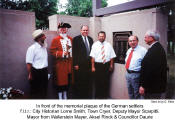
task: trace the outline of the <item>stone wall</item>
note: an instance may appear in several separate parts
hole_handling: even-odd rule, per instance
[[[1,68],[0,73],[0,87],[7,87],[11,86],[22,90],[28,93],[29,89],[29,83],[27,79],[27,73],[25,59],[26,52],[28,47],[33,44],[32,35],[33,30],[35,30],[35,14],[32,12],[17,11],[13,10],[8,10],[0,9],[0,42],[1,40],[0,47],[0,64]],[[132,31],[134,35],[137,35],[139,39],[139,44],[147,48],[148,48],[144,41],[144,36],[145,32],[149,29],[156,29],[160,32],[161,36],[160,42],[163,44],[164,48],[166,48],[167,36],[167,16],[162,13],[159,9],[153,8],[155,9],[150,9],[138,11],[129,12],[118,14],[111,15],[103,17],[96,17],[88,18],[71,16],[59,15],[54,15],[49,17],[49,31],[44,31],[46,35],[47,39],[48,47],[49,48],[52,40],[57,34],[57,24],[61,21],[70,23],[72,26],[68,34],[73,37],[80,34],[80,25],[88,25],[90,30],[89,35],[97,42],[97,33],[102,30],[106,31],[106,36],[107,36],[106,40],[112,44],[113,42],[113,32],[128,31]],[[127,87],[126,89],[125,70],[124,65],[122,64],[115,63],[115,68],[111,78],[111,94],[112,98],[123,99],[128,98]],[[52,85],[52,81],[49,81],[49,98],[54,98],[54,90]],[[52,59],[50,54],[48,50],[49,56],[49,74],[53,73],[52,72]]]
[[[166,51],[167,45],[166,47],[167,35],[167,16],[162,13],[159,9],[153,8],[154,9],[149,9],[145,10],[129,12],[118,14],[116,14],[109,16],[101,18],[101,29],[105,31],[106,31],[107,36],[106,40],[110,42],[112,45],[113,41],[113,32],[128,31],[132,31],[133,34],[138,36],[139,40],[139,44],[147,48],[148,48],[148,45],[145,44],[144,38],[144,34],[145,34],[147,30],[152,29],[157,30],[159,31],[161,36],[160,38],[160,42],[164,47]],[[112,98],[118,98],[123,99],[128,98],[127,87],[126,88],[125,71],[124,64],[121,64],[115,63],[115,69],[112,76],[111,83],[111,92]]]
[[[54,16],[50,16],[49,19],[49,30],[53,31],[57,31],[57,29],[58,23],[62,22],[66,22],[70,24],[71,24],[72,27],[70,28],[68,34],[73,37],[75,37],[75,36],[80,34],[80,27],[83,25],[88,25],[89,27],[90,23],[89,18],[87,17],[78,17],[74,16],[60,15],[52,15]]]
[[[3,55],[2,57],[3,51],[2,49],[4,44],[2,39],[3,39],[2,33],[3,35],[2,31],[2,27],[0,27],[0,40],[1,41],[0,48],[2,52],[0,52],[0,62],[0,66],[2,66],[2,62],[1,61],[3,61]],[[2,18],[1,20],[2,16],[2,9],[0,9],[0,26],[2,25]],[[1,70],[0,75],[0,85],[2,85],[2,80],[1,80],[3,76],[3,72]],[[2,68],[1,67],[1,69],[2,69]]]
[[[32,42],[32,35],[31,37],[32,32],[35,28],[35,14],[31,12],[27,12],[11,10],[0,9],[0,36],[1,41],[0,52],[1,59],[0,63],[1,67],[0,74],[1,74],[0,79],[1,82],[0,87],[7,87],[11,86],[15,88],[18,88],[22,90],[27,92],[28,90],[28,84],[29,84],[26,78],[27,75],[25,61],[25,56],[27,48]]]
[[[0,49],[0,64],[1,68],[0,73],[0,88],[3,87],[12,87],[20,89],[26,93],[27,95],[28,93],[30,88],[29,87],[29,83],[27,79],[27,72],[25,60],[27,48],[35,42],[32,38],[32,33],[35,29],[35,14],[32,12],[17,11],[11,10],[0,9],[0,42],[1,40]],[[48,47],[50,47],[51,41],[56,35],[57,37],[57,32],[55,31],[44,31],[44,34],[45,32],[47,38],[46,38],[48,45]],[[50,54],[49,55],[49,75],[52,71],[52,62]],[[48,92],[50,93],[49,98],[53,98],[51,91],[54,91],[51,89]],[[51,85],[52,81],[50,81],[49,84],[49,88],[52,88]]]

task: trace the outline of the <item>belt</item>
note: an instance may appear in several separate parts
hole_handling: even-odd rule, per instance
[[[44,68],[37,69],[33,67],[31,68],[34,70],[44,70],[48,69],[48,67],[44,67]]]
[[[106,64],[110,64],[110,62],[103,63],[99,62],[95,62],[95,64],[104,64],[102,65]]]
[[[127,72],[130,73],[140,73],[140,71],[137,71],[129,70],[127,68]]]

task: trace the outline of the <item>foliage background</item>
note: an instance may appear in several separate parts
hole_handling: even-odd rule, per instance
[[[0,7],[6,9],[20,10],[27,11],[35,12],[36,20],[36,28],[39,29],[46,29],[50,26],[49,25],[48,17],[55,14],[59,14],[76,16],[87,17],[91,17],[92,15],[92,0],[68,0],[68,4],[64,7],[66,7],[65,11],[61,12],[58,12],[58,4],[62,4],[58,2],[60,1],[58,0],[28,0],[24,1],[20,0],[16,1],[12,0],[0,0]],[[106,7],[107,5],[107,0],[102,0],[102,7]]]

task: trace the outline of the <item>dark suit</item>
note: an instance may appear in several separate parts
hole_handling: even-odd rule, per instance
[[[159,42],[156,42],[152,47],[148,49],[148,51],[142,61],[141,66],[141,79],[140,84],[145,90],[145,94],[149,93],[147,94],[161,93],[165,92],[166,88],[167,76],[167,63],[166,54],[163,48]]]
[[[81,35],[80,35],[73,38],[73,46],[72,50],[73,58],[73,66],[79,65],[79,70],[74,70],[74,85],[73,89],[74,93],[74,98],[79,99],[86,99],[91,98],[92,88],[92,83],[90,78],[91,68],[91,59],[88,54],[87,56],[86,48],[85,44]],[[92,38],[88,36],[89,46],[91,51],[92,43],[93,45],[93,40]]]

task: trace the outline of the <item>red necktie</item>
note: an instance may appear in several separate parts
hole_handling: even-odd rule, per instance
[[[130,53],[126,63],[125,68],[128,69],[130,64],[133,53],[134,50],[132,49]]]

